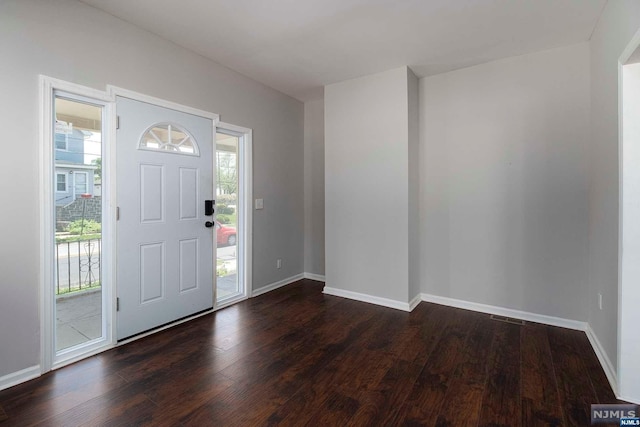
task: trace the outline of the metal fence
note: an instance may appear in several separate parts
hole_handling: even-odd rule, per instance
[[[56,243],[55,257],[56,269],[56,295],[66,294],[72,292],[93,288],[98,288],[101,284],[101,239],[89,239],[81,241]]]

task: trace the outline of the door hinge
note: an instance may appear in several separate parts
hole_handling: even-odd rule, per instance
[[[120,301],[118,296],[116,299],[116,311],[119,311],[120,309]]]
[[[117,222],[120,218],[120,208],[118,207],[116,207],[116,220]]]
[[[120,127],[120,116],[116,116],[116,129],[119,129]]]

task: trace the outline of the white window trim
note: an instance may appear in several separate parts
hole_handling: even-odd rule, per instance
[[[252,188],[253,190],[252,172],[253,168],[252,159],[252,129],[246,128],[228,123],[220,122],[217,125],[216,132],[237,136],[243,140],[239,142],[238,152],[237,165],[244,168],[238,176],[238,188],[244,190],[244,194],[238,196],[242,197],[243,205],[244,209],[239,212],[238,223],[239,227],[238,242],[242,241],[243,249],[238,259],[239,263],[238,268],[239,273],[238,280],[243,280],[244,284],[244,289],[242,294],[238,296],[223,300],[218,303],[217,298],[214,291],[214,297],[216,301],[214,306],[216,310],[251,297],[253,288],[252,281],[252,216],[253,206],[252,201],[253,195]]]
[[[112,306],[115,308],[112,283],[113,271],[112,253],[115,237],[113,220],[115,216],[115,209],[110,201],[115,199],[115,184],[112,180],[115,155],[115,145],[112,141],[113,129],[115,129],[115,118],[112,113],[113,109],[113,99],[104,92],[42,75],[39,78],[39,97],[40,101],[39,116],[40,151],[39,155],[40,213],[40,309],[40,341],[41,349],[40,372],[45,373],[106,350],[114,346],[113,337]],[[56,353],[54,331],[55,320],[53,287],[54,279],[54,236],[55,224],[54,211],[55,203],[54,199],[56,180],[55,176],[54,155],[56,149],[54,138],[54,99],[57,92],[70,99],[89,102],[103,107],[103,158],[107,159],[110,168],[103,169],[103,244],[102,248],[103,278],[103,310],[104,322],[103,339],[88,343],[80,348],[72,348]]]

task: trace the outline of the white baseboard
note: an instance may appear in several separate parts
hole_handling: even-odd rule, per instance
[[[613,391],[618,399],[624,400],[619,395],[619,390],[617,374],[606,352],[589,324],[588,323],[585,332],[594,351],[603,369]]]
[[[514,318],[539,323],[571,329],[575,330],[586,331],[587,327],[587,323],[585,322],[561,318],[534,313],[518,310],[472,302],[462,300],[423,293],[421,296],[423,301],[474,311]]]
[[[640,398],[628,397],[629,396],[619,395],[616,392],[616,398],[619,400],[633,404],[640,405]]]
[[[323,282],[325,282],[325,276],[323,275],[317,275],[319,274],[305,272],[304,274],[304,278],[307,279]]]
[[[422,300],[428,302],[485,313],[520,319],[528,321],[582,331],[585,333],[603,369],[613,391],[618,399],[625,400],[619,393],[617,374],[610,360],[601,344],[589,324],[585,322],[543,315],[534,313],[494,306],[427,294],[422,294]]]
[[[350,291],[324,286],[323,293],[334,296],[336,296],[378,305],[391,308],[409,312],[411,309],[409,303],[389,299]]]
[[[3,390],[13,386],[30,380],[39,377],[41,374],[41,369],[40,365],[37,365],[0,377],[0,390]]]
[[[413,311],[422,300],[422,296],[421,294],[417,294],[409,303],[409,311]]]
[[[282,280],[266,285],[252,291],[251,297],[255,297],[271,291],[295,282],[304,278],[304,274],[301,273]]]

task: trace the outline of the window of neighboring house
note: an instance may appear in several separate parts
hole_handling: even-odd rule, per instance
[[[55,139],[54,137],[55,143],[55,148],[58,150],[68,150],[67,138],[66,134],[59,133],[55,133]]]
[[[76,197],[82,194],[88,193],[88,174],[85,172],[79,172],[75,171],[74,174],[74,185]]]
[[[59,192],[67,192],[67,177],[66,173],[56,173],[56,191]]]

